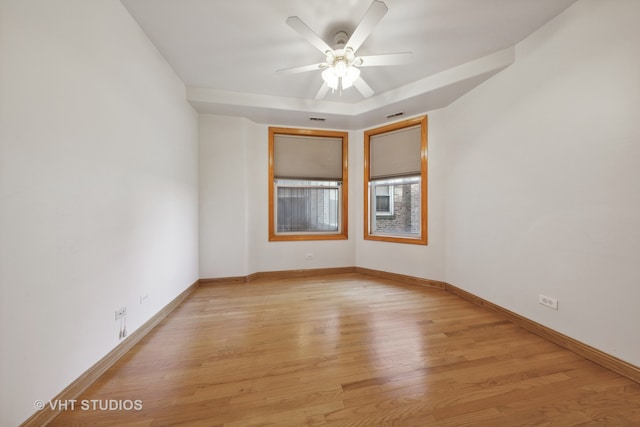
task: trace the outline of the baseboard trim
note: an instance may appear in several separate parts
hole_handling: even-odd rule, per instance
[[[200,285],[211,285],[227,283],[246,283],[254,281],[261,278],[276,279],[282,279],[300,277],[309,277],[317,275],[356,273],[364,274],[370,276],[433,288],[441,289],[445,289],[446,284],[444,282],[377,270],[361,267],[350,266],[352,267],[325,268],[313,269],[285,270],[260,272],[253,273],[247,276],[234,276],[218,278],[210,278],[200,279]]]
[[[199,285],[212,285],[228,283],[247,283],[249,280],[249,276],[230,276],[232,277],[213,278],[209,278],[199,279]]]
[[[282,279],[300,277],[307,277],[336,274],[354,273],[357,269],[354,267],[338,267],[334,268],[303,269],[293,270],[271,271],[255,273],[252,276],[250,280],[254,280],[262,278],[277,279]]]
[[[446,284],[443,282],[411,276],[371,269],[360,267],[355,267],[356,272],[375,277],[397,281],[405,283],[440,289],[445,289]]]
[[[82,374],[68,386],[52,399],[52,401],[69,401],[75,399],[92,384],[144,337],[171,312],[181,304],[199,285],[199,281],[196,281],[170,302],[111,351],[95,364]],[[49,405],[45,405],[44,409],[35,413],[22,424],[21,427],[29,427],[44,426],[49,423],[59,414],[60,410],[52,410]]]
[[[258,272],[245,276],[234,276],[218,278],[210,278],[200,279],[200,284],[204,285],[229,284],[234,283],[248,283],[262,278],[275,279],[282,279],[300,277],[310,277],[318,275],[343,274],[356,272],[356,267],[338,267],[336,268],[300,269],[296,270],[284,270],[274,271]]]
[[[640,368],[616,357],[588,345],[527,318],[450,284],[446,283],[445,290],[453,294],[488,310],[501,315],[521,327],[583,357],[630,379],[636,382],[640,383]]]

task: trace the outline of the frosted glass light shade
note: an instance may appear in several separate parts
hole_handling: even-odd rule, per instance
[[[338,76],[335,74],[335,70],[331,67],[329,67],[322,72],[322,77],[325,82],[331,89],[335,90],[338,88],[339,80]]]

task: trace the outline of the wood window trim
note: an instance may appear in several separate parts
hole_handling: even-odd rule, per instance
[[[428,123],[428,116],[423,116],[394,123],[380,127],[368,130],[364,132],[364,189],[363,193],[364,197],[364,231],[363,235],[365,240],[424,245],[428,244],[428,164],[427,157],[428,153],[427,149],[428,145],[427,137]],[[417,125],[421,125],[421,213],[420,238],[406,238],[397,236],[373,234],[370,233],[370,192],[369,188],[370,176],[370,140],[372,136],[378,135]]]
[[[274,127],[269,127],[268,167],[269,171],[268,189],[269,207],[268,205],[269,237],[269,241],[306,241],[329,240],[348,240],[348,132],[327,130]],[[305,136],[327,137],[338,138],[342,138],[342,191],[341,230],[333,234],[277,234],[275,229],[274,174],[274,136],[278,134]]]

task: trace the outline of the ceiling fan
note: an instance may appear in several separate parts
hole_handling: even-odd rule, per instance
[[[319,70],[322,70],[323,83],[315,98],[320,99],[325,97],[329,89],[341,91],[353,86],[366,98],[373,96],[374,90],[361,78],[359,67],[399,65],[406,64],[412,56],[411,52],[364,56],[356,56],[356,52],[388,11],[387,6],[382,1],[374,0],[351,36],[343,31],[337,32],[334,37],[334,47],[330,46],[309,28],[301,19],[296,16],[289,17],[285,22],[326,56],[323,62],[297,67],[277,71],[290,74]]]

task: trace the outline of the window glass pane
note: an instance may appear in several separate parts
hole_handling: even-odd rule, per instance
[[[336,181],[281,180],[276,180],[276,189],[277,204],[276,209],[277,214],[276,233],[298,232],[339,232],[340,182]]]
[[[389,185],[376,185],[374,190],[375,196],[375,207],[377,215],[391,215],[393,212],[393,198],[391,197],[393,193],[393,187]]]
[[[390,212],[390,199],[389,195],[378,195],[380,194],[376,195],[376,211],[377,213],[382,212]]]
[[[371,216],[371,234],[395,235],[419,236],[421,229],[421,214],[420,210],[421,204],[420,176],[411,176],[382,180],[370,181],[371,198],[375,203]]]

